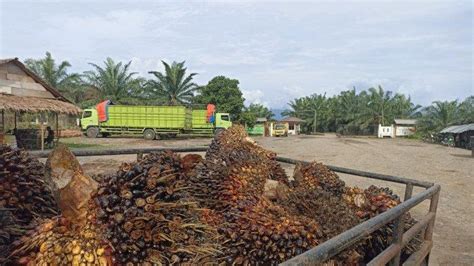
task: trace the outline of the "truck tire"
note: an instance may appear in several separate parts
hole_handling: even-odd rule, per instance
[[[217,128],[216,130],[215,128],[214,135],[216,136],[223,132],[225,129],[221,128]]]
[[[143,133],[144,139],[149,140],[154,140],[156,136],[156,134],[154,130],[152,129],[145,129]]]
[[[97,137],[99,133],[99,129],[96,127],[89,127],[88,129],[87,127],[86,136],[89,138],[97,138]]]

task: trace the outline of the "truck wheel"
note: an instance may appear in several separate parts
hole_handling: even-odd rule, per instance
[[[222,128],[218,128],[214,131],[214,135],[218,135],[224,131],[224,129]]]
[[[143,135],[144,135],[144,139],[149,140],[154,140],[156,135],[155,131],[152,129],[145,129]]]
[[[86,132],[87,137],[90,138],[97,138],[97,137],[99,133],[99,129],[96,127],[89,127]]]

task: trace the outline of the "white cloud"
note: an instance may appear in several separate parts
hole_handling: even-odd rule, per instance
[[[261,104],[267,107],[269,107],[268,102],[265,98],[266,97],[264,92],[263,91],[258,89],[254,90],[248,90],[242,89],[243,96],[245,99],[245,104],[248,105],[253,103],[254,104]]]
[[[418,1],[414,2],[361,2],[345,1],[337,4],[328,2],[277,2],[272,4],[255,2],[212,3],[139,1],[135,2],[85,1],[52,2],[48,0],[39,2],[1,1],[0,52],[1,57],[17,56],[23,58],[44,56],[44,51],[49,51],[59,60],[69,60],[73,65],[73,70],[78,72],[89,69],[88,62],[101,63],[108,55],[118,61],[132,61],[132,70],[147,78],[149,70],[163,70],[160,60],[169,62],[186,60],[189,72],[197,72],[196,81],[202,85],[217,74],[239,79],[247,104],[254,102],[266,104],[271,107],[283,107],[293,98],[316,93],[335,94],[357,83],[358,89],[380,84],[388,89],[411,94],[414,102],[427,103],[437,99],[462,98],[473,94],[472,73],[472,5],[468,2],[451,3]]]

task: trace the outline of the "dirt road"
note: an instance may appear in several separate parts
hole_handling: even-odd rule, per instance
[[[419,141],[402,139],[345,138],[340,138],[332,134],[327,134],[323,136],[297,136],[285,138],[255,138],[259,144],[278,153],[279,155],[298,159],[315,160],[327,164],[386,174],[408,177],[437,183],[442,186],[437,218],[434,233],[434,245],[430,261],[432,265],[474,265],[474,187],[473,183],[474,175],[474,158],[470,158],[471,151],[423,143]],[[110,139],[93,139],[92,143],[99,144],[100,148],[113,147],[186,147],[208,145],[211,139],[171,140],[147,141],[140,139]],[[136,156],[115,156],[111,157],[82,158],[81,160],[90,173],[95,173],[114,170],[121,160],[134,160]],[[403,195],[403,187],[392,183],[368,181],[362,178],[340,175],[348,184],[363,187],[373,184],[384,186],[390,186],[398,195]],[[416,217],[429,209],[427,203],[414,209],[412,214]],[[68,139],[67,142],[91,143],[90,139]]]

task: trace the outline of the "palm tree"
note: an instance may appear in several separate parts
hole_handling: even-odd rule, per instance
[[[170,65],[162,60],[162,62],[165,68],[165,74],[158,71],[150,71],[149,73],[154,75],[157,80],[148,80],[147,85],[154,94],[159,97],[164,97],[167,99],[167,103],[171,105],[176,105],[189,103],[194,95],[194,91],[198,88],[197,84],[193,83],[192,80],[197,73],[192,73],[186,76],[186,69],[184,66],[185,61],[179,63],[175,62]]]
[[[428,119],[431,126],[434,130],[440,130],[454,123],[455,123],[456,116],[458,107],[458,103],[456,99],[455,101],[436,101],[430,106],[426,107],[425,111],[426,111],[425,119]]]
[[[58,65],[57,65],[50,52],[46,52],[46,57],[42,59],[29,59],[25,60],[25,65],[33,72],[44,80],[48,84],[57,89],[67,98],[74,101],[77,95],[81,93],[80,75],[76,73],[68,73],[68,69],[72,65],[67,61],[63,61]]]
[[[94,63],[88,63],[95,68],[93,70],[84,72],[84,76],[87,84],[98,90],[101,99],[110,99],[122,103],[129,102],[136,98],[137,91],[140,91],[143,79],[135,79],[136,72],[130,72],[129,68],[131,63],[131,61],[124,65],[121,61],[117,63],[112,59],[108,57],[104,63],[104,68]]]
[[[368,111],[364,114],[368,120],[375,125],[380,124],[384,124],[390,121],[390,117],[389,116],[391,111],[392,97],[392,91],[385,91],[380,85],[376,88],[369,88],[368,91],[369,92],[368,96],[367,109],[364,110]]]
[[[474,123],[474,96],[468,96],[463,102],[459,104],[457,120],[456,122],[460,124],[467,123]]]

